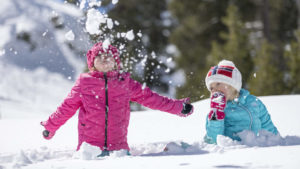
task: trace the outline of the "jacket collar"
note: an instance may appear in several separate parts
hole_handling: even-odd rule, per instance
[[[90,74],[90,75],[97,78],[104,78],[104,74],[106,73],[103,72],[96,71],[92,71],[88,73]],[[107,72],[106,72],[107,79],[108,78],[113,78],[118,76],[119,75],[119,71],[115,70]]]

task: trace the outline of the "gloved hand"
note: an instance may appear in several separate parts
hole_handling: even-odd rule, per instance
[[[189,103],[183,103],[183,108],[181,113],[184,114],[188,114],[192,112],[193,106]]]
[[[211,98],[211,102],[210,106],[211,108],[208,117],[209,120],[222,120],[226,117],[225,116],[224,110],[226,106],[226,98],[224,94],[220,92],[216,92],[212,94]]]
[[[51,132],[46,129],[42,132],[43,137],[48,140],[50,140],[55,134],[55,132]],[[39,123],[43,126],[45,126],[45,122],[43,122]]]

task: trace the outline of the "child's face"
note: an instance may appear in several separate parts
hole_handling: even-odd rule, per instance
[[[211,94],[215,93],[216,92],[220,92],[224,94],[226,98],[226,100],[232,100],[237,96],[238,92],[232,87],[231,86],[224,83],[216,82],[214,82],[210,84],[210,90]]]
[[[94,60],[94,65],[95,69],[101,72],[107,72],[113,70],[114,70],[115,66],[115,64],[116,64],[114,59],[111,54],[107,54],[105,53],[103,54],[99,54]]]

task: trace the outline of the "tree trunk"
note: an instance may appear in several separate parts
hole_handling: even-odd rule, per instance
[[[298,29],[300,29],[300,0],[296,0],[298,12],[298,20],[297,21]]]
[[[269,0],[263,0],[262,3],[262,13],[263,29],[264,36],[269,42],[271,41],[270,30],[270,26],[269,11]]]

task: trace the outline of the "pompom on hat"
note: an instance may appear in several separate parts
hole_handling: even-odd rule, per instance
[[[232,61],[224,60],[223,60],[219,62],[217,66],[211,67],[211,68],[208,73],[205,80],[208,90],[210,90],[210,84],[214,82],[219,82],[227,84],[231,86],[237,90],[239,92],[242,86],[242,77],[240,72]]]

